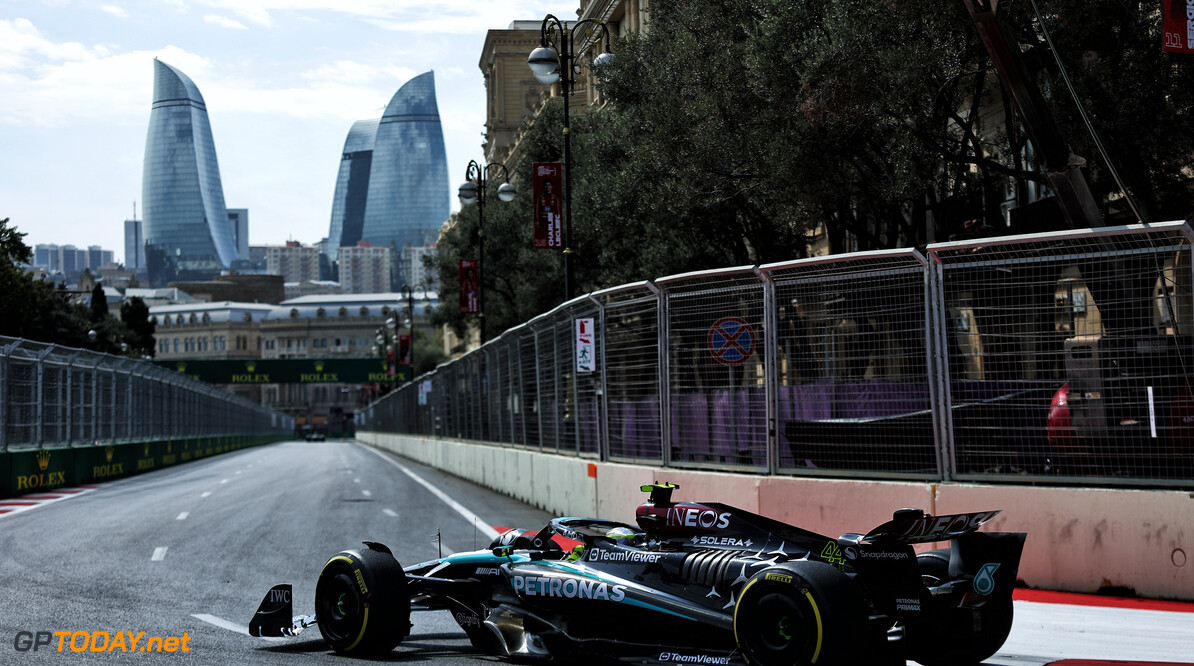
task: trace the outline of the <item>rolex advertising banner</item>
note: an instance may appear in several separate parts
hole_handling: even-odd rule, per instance
[[[230,435],[116,443],[98,442],[90,446],[10,451],[0,455],[0,498],[50,491],[59,488],[113,480],[280,439],[277,435]],[[68,492],[81,492],[77,489]]]
[[[477,259],[458,259],[460,295],[459,313],[474,314],[479,312],[478,290],[479,284],[479,263]]]
[[[386,362],[380,358],[332,358],[328,359],[261,359],[239,360],[189,360],[155,361],[155,364],[172,369],[198,380],[214,384],[289,384],[399,382],[411,379],[409,366],[398,365],[394,375],[388,374]]]
[[[1194,0],[1163,0],[1163,50],[1168,52],[1183,53],[1194,53]]]
[[[533,248],[540,249],[563,250],[562,208],[561,199],[562,190],[561,183],[562,163],[533,163],[533,199],[535,203]]]

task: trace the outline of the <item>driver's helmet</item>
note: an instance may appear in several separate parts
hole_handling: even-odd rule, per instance
[[[617,545],[628,546],[633,546],[638,545],[639,541],[645,535],[628,527],[621,526],[613,528],[606,533],[606,537],[614,541]]]
[[[516,545],[517,539],[523,535],[524,530],[518,529],[509,529],[501,534],[491,543],[490,548],[494,548],[502,546],[511,546]]]

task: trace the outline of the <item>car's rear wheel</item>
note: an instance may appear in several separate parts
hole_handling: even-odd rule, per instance
[[[925,666],[967,666],[979,664],[996,653],[1006,640],[1012,626],[1014,610],[1010,593],[1004,593],[990,599],[980,608],[951,607],[936,609],[932,622],[914,639],[912,659]],[[939,549],[917,555],[917,565],[925,586],[935,586],[951,581],[949,570],[951,549]]]
[[[847,641],[850,635],[863,631],[858,596],[852,582],[841,572],[825,563],[802,561],[773,566],[754,575],[742,588],[734,611],[733,626],[736,643],[747,663],[757,666],[795,666],[842,663],[852,652]]]
[[[406,590],[405,575],[400,565],[386,548],[378,544],[367,544],[368,548],[344,551],[329,559],[320,573],[315,592],[316,618],[320,631],[328,645],[338,653],[369,655],[390,652],[410,631],[410,600]]]

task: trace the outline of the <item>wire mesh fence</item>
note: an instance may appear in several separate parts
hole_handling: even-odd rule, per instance
[[[69,446],[93,446],[96,442],[113,443],[129,441],[230,434],[262,434],[293,431],[293,423],[288,417],[173,371],[137,360],[20,339],[0,337],[0,451]]]
[[[778,459],[780,470],[829,469],[866,473],[938,475],[930,375],[931,356],[926,345],[929,287],[926,258],[915,250],[894,250],[819,258],[764,266],[760,269],[775,283],[776,418],[783,435]]]
[[[778,474],[1170,486],[1194,486],[1194,401],[1190,379],[1194,306],[1191,228],[1181,222],[933,244],[926,248],[860,253],[672,276],[606,290],[573,300],[394,391],[367,411],[365,429],[456,437],[601,459]],[[483,405],[481,417],[468,416],[472,405]],[[595,328],[591,338],[582,334],[585,321]]]
[[[940,271],[939,290],[947,321],[936,332],[945,338],[949,376],[952,465],[958,476],[990,479],[1009,473],[1078,478],[1101,477],[1129,483],[1163,479],[1189,480],[1194,456],[1194,403],[1190,391],[1192,313],[1190,231],[1186,225],[1145,226],[949,244],[930,249]]]

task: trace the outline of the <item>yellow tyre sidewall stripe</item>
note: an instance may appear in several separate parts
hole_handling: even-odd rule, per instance
[[[754,578],[747,583],[739,593],[739,603],[735,604],[733,616],[733,623],[735,642],[739,642],[738,628],[739,626],[738,614],[741,607],[741,599],[746,596],[747,591],[760,579]]]
[[[812,608],[816,623],[817,628],[816,635],[816,645],[813,656],[810,661],[815,664],[819,657],[822,646],[823,628],[821,615],[817,604],[810,592],[804,588],[803,592]]]
[[[816,624],[816,642],[813,656],[809,662],[816,663],[819,657],[822,648],[823,632],[823,625],[819,607],[808,589],[800,590],[805,596],[812,609]],[[741,605],[741,599],[745,597],[749,589],[760,579],[755,577],[747,583],[743,588],[739,594],[739,601],[735,606],[733,617],[733,624],[735,643],[739,641],[738,629],[739,625],[738,612]]]
[[[349,652],[356,648],[363,639],[365,635],[369,617],[369,603],[362,601],[364,608],[363,617],[359,633],[354,641],[344,651]],[[337,561],[341,561],[345,562],[357,572],[361,571],[356,563],[349,557],[341,555],[337,555],[330,559],[324,566],[321,572],[326,570],[328,566]]]

